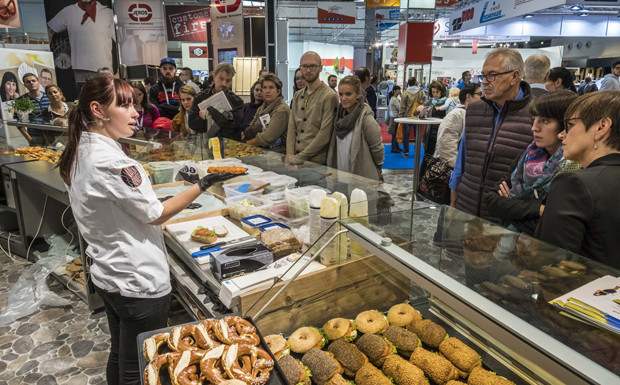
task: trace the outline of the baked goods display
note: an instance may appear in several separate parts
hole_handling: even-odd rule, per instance
[[[20,148],[14,151],[3,151],[3,153],[8,154],[46,161],[50,163],[55,163],[59,160],[61,153],[50,150],[42,147],[35,146],[26,147]]]
[[[365,311],[358,314],[355,320],[358,330],[362,333],[382,333],[388,326],[387,318],[381,313],[376,310],[368,310],[370,311]]]
[[[173,384],[240,384],[265,385],[275,364],[267,351],[258,347],[260,340],[255,327],[248,321],[238,316],[227,316],[219,320],[211,319],[204,320],[196,325],[189,325],[174,327],[171,332],[161,333],[147,338],[143,345],[143,356],[148,362],[144,371],[144,385],[160,385],[160,375],[164,375],[166,369]]]
[[[408,304],[398,304],[385,314],[393,313],[399,321],[405,314],[411,322],[401,327],[387,322],[388,326],[381,332],[374,328],[363,334],[358,324],[347,318],[340,317],[327,320],[322,329],[306,326],[294,331],[288,341],[291,347],[291,355],[283,354],[277,360],[290,385],[344,385],[348,384],[367,385],[434,385],[484,384],[515,385],[512,381],[482,368],[482,358],[477,351],[455,337],[449,337],[445,329],[429,319],[423,319],[420,312]],[[281,352],[287,341],[281,334],[264,337],[268,341],[274,340],[272,353]],[[379,321],[377,314],[385,321],[384,314],[378,310],[360,312],[356,319]],[[321,330],[329,341],[325,348],[318,347],[322,344]],[[356,326],[358,331],[357,337],[348,338]]]

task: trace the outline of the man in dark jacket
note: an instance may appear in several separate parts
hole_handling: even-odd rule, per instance
[[[149,101],[157,107],[161,116],[172,120],[179,111],[180,102],[179,93],[180,88],[185,84],[180,78],[176,76],[176,63],[174,59],[167,57],[161,60],[160,67],[161,78],[156,84],[152,85],[149,94]]]
[[[188,118],[189,127],[198,133],[207,133],[208,138],[215,137],[222,137],[237,140],[241,140],[241,126],[243,119],[243,100],[231,91],[232,79],[235,75],[235,69],[230,63],[220,63],[214,70],[213,82],[210,87],[196,95],[191,110],[189,111]],[[231,110],[217,108],[213,106],[201,109],[199,104],[221,91],[230,105]]]
[[[515,49],[501,48],[490,52],[484,63],[480,77],[482,81],[484,96],[480,101],[470,104],[467,110],[465,130],[460,146],[450,184],[452,195],[451,205],[461,210],[488,220],[499,221],[489,214],[483,196],[492,189],[502,176],[511,170],[512,163],[533,140],[531,128],[532,120],[528,107],[532,97],[530,86],[521,80],[524,64],[521,56]]]

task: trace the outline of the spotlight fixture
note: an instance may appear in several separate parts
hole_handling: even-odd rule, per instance
[[[583,11],[579,13],[578,16],[583,17],[584,17],[588,16],[588,12],[583,12]]]
[[[584,8],[583,7],[583,6],[576,4],[578,5],[574,5],[569,8],[573,11],[578,11]]]
[[[532,18],[535,16],[531,14],[527,14],[523,17],[527,19],[528,18]]]

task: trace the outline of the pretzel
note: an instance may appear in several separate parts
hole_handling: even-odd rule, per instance
[[[169,356],[174,353],[165,353],[154,358],[150,362],[146,367],[144,371],[144,385],[161,385],[160,381],[159,372],[163,366],[168,365],[169,361]]]
[[[195,325],[187,325],[185,326],[175,327],[172,331],[168,339],[168,345],[172,351],[178,352],[188,350],[195,350],[199,348],[196,343],[195,333],[196,327]]]
[[[143,350],[143,355],[146,360],[150,362],[159,355],[159,350],[162,345],[167,342],[170,335],[169,333],[161,333],[148,338],[144,341]]]
[[[264,350],[252,345],[242,345],[234,344],[225,348],[222,357],[222,364],[226,373],[229,377],[243,381],[251,385],[263,385],[268,381],[272,368],[273,370],[274,363],[269,354]],[[239,359],[242,359],[243,365],[239,365]],[[250,359],[248,363],[246,358],[248,355]]]
[[[193,334],[197,344],[201,348],[206,350],[210,350],[222,344],[217,341],[208,333],[213,330],[213,326],[218,321],[210,320],[204,320],[197,325]]]
[[[229,345],[236,344],[247,344],[257,346],[260,342],[256,329],[249,321],[237,316],[226,316],[214,325],[213,329],[217,338],[224,343]]]
[[[188,350],[178,353],[169,355],[168,362],[168,369],[172,384],[175,385],[189,385],[200,384],[200,382],[192,383],[193,382],[188,382],[191,370],[189,368],[199,363],[204,356],[206,352],[198,350]],[[194,374],[196,371],[194,368]]]
[[[221,358],[225,348],[225,345],[221,345],[219,346],[204,354],[204,355],[200,362],[200,368],[202,376],[212,383],[217,384],[226,380],[223,372],[219,369],[220,358]]]

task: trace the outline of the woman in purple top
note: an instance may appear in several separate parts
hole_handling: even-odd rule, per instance
[[[134,93],[134,107],[140,116],[137,119],[137,126],[139,130],[142,127],[152,128],[152,125],[155,120],[160,117],[160,114],[156,106],[155,106],[149,102],[147,93],[144,86],[139,82],[133,82],[132,85]]]

